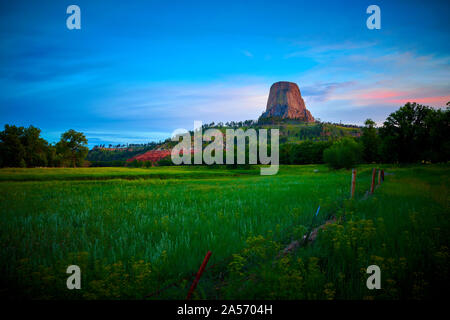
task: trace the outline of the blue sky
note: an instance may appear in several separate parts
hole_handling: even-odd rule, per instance
[[[194,119],[202,122],[256,119],[265,109],[270,86],[275,81],[292,81],[298,84],[308,108],[314,116],[326,121],[362,124],[367,117],[381,124],[389,113],[408,101],[415,101],[435,107],[442,107],[450,98],[450,23],[448,17],[450,3],[446,1],[219,1],[94,1],[1,1],[0,9],[0,124],[33,125],[42,129],[44,137],[51,141],[57,141],[61,133],[70,128],[85,132],[91,146],[98,143],[136,143],[165,139],[177,128],[192,129]],[[74,3],[81,8],[81,30],[67,30],[66,25],[66,7]],[[366,26],[366,8],[373,3],[381,8],[381,30],[369,30]]]

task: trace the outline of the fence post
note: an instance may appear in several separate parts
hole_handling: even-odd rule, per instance
[[[191,297],[193,292],[194,291],[205,268],[212,253],[211,251],[208,251],[202,263],[190,288],[187,296],[187,300],[190,300]]]
[[[352,175],[351,192],[351,199],[353,199],[355,191],[356,177],[356,169],[352,169]]]
[[[371,183],[370,194],[373,194],[374,190],[375,179],[376,169],[377,168],[373,168],[372,175],[372,179]]]
[[[384,170],[381,170],[381,182],[384,182]]]
[[[381,170],[382,169],[378,170],[378,185],[381,185]]]

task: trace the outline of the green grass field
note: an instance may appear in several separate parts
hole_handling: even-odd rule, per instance
[[[209,265],[215,267],[205,272],[193,298],[270,298],[315,299],[428,298],[437,296],[449,279],[449,165],[401,167],[382,166],[387,172],[385,183],[375,190],[375,194],[363,200],[371,179],[371,166],[358,167],[356,200],[349,201],[351,172],[347,170],[333,171],[324,166],[302,166],[282,166],[276,176],[260,176],[258,168],[236,170],[202,167],[166,167],[143,169],[116,168],[0,169],[0,250],[2,296],[48,299],[140,299],[175,282],[173,286],[149,298],[154,299],[171,298],[184,299],[194,274],[208,250],[213,252]],[[287,256],[276,258],[280,250],[312,228],[320,225],[333,215],[339,220],[320,231],[316,241]],[[371,264],[381,265],[383,286],[381,290],[367,290],[365,268]],[[82,274],[82,290],[66,289],[66,267],[73,264],[80,265]],[[319,216],[312,219],[320,204]]]
[[[193,178],[197,179],[204,178],[209,178],[217,176],[235,176],[247,174],[258,174],[258,169],[248,170],[229,170],[213,167],[210,168],[190,166],[192,167],[181,166],[179,167],[157,167],[150,169],[118,167],[78,168],[35,168],[31,169],[17,168],[6,168],[0,169],[0,181],[44,181],[67,180],[100,180],[123,179],[129,180],[144,179],[186,179]]]

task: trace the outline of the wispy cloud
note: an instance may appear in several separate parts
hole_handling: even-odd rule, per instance
[[[170,137],[171,131],[129,131],[125,130],[117,131],[105,131],[85,130],[84,132],[89,138],[89,142],[92,146],[98,144],[115,144],[134,143],[138,144],[147,143],[151,141],[163,141]]]
[[[298,83],[307,106],[314,115],[326,121],[337,121],[342,120],[361,124],[368,116],[381,122],[388,113],[408,101],[414,101],[437,107],[444,106],[450,91],[449,84],[442,80],[448,72],[447,57],[423,56],[409,52],[391,52],[386,54],[373,53],[373,60],[370,56],[356,55],[342,56],[323,65],[318,66],[300,75],[293,75],[285,80]],[[190,128],[194,120],[200,120],[204,122],[255,119],[265,110],[269,88],[272,82],[280,80],[276,78],[259,78],[243,77],[223,79],[219,81],[204,83],[152,83],[132,85],[126,84],[114,90],[114,94],[105,99],[99,100],[96,107],[97,115],[109,121],[131,121],[172,128],[179,127]],[[359,67],[360,62],[366,67]],[[328,82],[320,81],[328,78]],[[360,119],[355,116],[360,114]]]
[[[242,53],[246,56],[250,58],[253,58],[253,54],[250,52],[246,50],[242,50]]]
[[[112,119],[139,119],[143,121],[159,121],[186,124],[190,126],[193,120],[210,121],[221,121],[255,119],[264,111],[268,93],[268,84],[256,83],[252,84],[238,83],[234,81],[226,81],[206,84],[158,83],[136,85],[132,90],[128,87],[117,90],[116,94],[103,101],[99,102],[98,115]]]
[[[370,49],[356,49],[351,54],[333,55],[320,55],[322,61],[307,71],[292,78],[298,82],[306,103],[313,115],[325,121],[344,121],[362,124],[365,119],[370,117],[377,121],[382,123],[388,114],[408,102],[415,102],[434,107],[444,107],[446,102],[450,100],[450,55],[420,54],[411,50],[403,51],[399,49],[370,47]],[[320,81],[328,78],[327,82]]]
[[[310,101],[321,102],[329,100],[332,95],[337,92],[341,90],[348,90],[355,86],[358,83],[355,81],[346,81],[342,82],[322,83],[315,83],[311,85],[304,86],[301,91],[303,96],[309,98]]]
[[[318,41],[292,41],[293,47],[295,51],[293,51],[284,55],[284,58],[287,59],[299,57],[311,57],[315,59],[320,59],[325,56],[335,55],[337,53],[348,53],[353,51],[357,51],[370,48],[376,45],[376,42],[360,41],[350,41],[335,43],[330,43],[324,44]]]

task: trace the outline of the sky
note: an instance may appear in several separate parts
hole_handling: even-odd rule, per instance
[[[71,129],[84,132],[91,147],[96,144],[141,143],[166,139],[177,128],[192,130],[194,119],[204,123],[257,119],[265,109],[271,84],[278,81],[290,81],[298,84],[307,107],[315,118],[325,121],[362,125],[368,117],[381,125],[387,116],[410,100],[437,108],[450,101],[450,1],[325,1],[252,1],[215,0],[203,1],[145,1],[131,0],[123,1],[77,0],[31,1],[0,1],[0,124],[32,125],[42,129],[42,136],[51,142],[56,142],[64,131]],[[67,6],[77,4],[81,11],[81,30],[69,30],[66,26]],[[381,13],[381,29],[368,29],[366,8],[373,4],[379,5]]]

